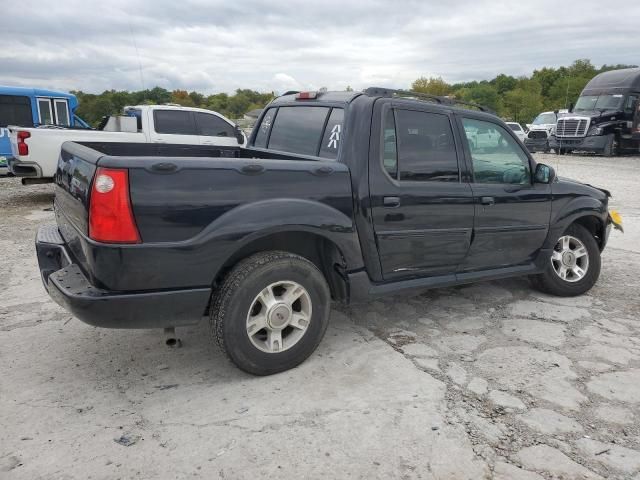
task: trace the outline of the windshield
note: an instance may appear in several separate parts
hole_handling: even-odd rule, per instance
[[[556,115],[553,113],[542,113],[536,117],[532,123],[533,125],[554,124],[556,123]]]
[[[598,96],[596,95],[581,96],[576,103],[573,111],[583,111],[606,110],[615,110],[620,109],[624,96],[620,94],[612,95],[614,94],[603,94]]]

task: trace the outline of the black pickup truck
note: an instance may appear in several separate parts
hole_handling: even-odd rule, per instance
[[[558,295],[578,295],[592,288],[600,273],[600,257],[612,224],[607,191],[568,180],[559,180],[551,167],[536,163],[510,129],[493,114],[454,105],[452,100],[384,89],[369,89],[362,92],[304,92],[278,97],[264,110],[246,148],[172,145],[64,143],[55,178],[55,224],[39,228],[36,246],[42,278],[50,296],[84,322],[101,327],[128,328],[173,327],[195,323],[208,315],[212,334],[233,362],[245,371],[264,376],[298,365],[316,349],[327,327],[331,301],[358,302],[379,295],[528,274],[536,288]]]

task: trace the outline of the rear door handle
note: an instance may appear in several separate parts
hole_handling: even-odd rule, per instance
[[[484,196],[486,197],[481,197],[481,204],[484,205],[494,205],[495,203],[495,199],[494,197]]]
[[[383,199],[383,203],[385,207],[394,208],[400,206],[400,197],[392,196],[388,197],[384,197]]]

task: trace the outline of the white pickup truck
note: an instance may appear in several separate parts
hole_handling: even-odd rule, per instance
[[[123,117],[110,117],[106,125],[101,130],[83,130],[48,127],[30,128],[9,126],[12,155],[9,159],[9,168],[13,174],[23,178],[23,184],[51,182],[55,173],[62,144],[67,141],[94,142],[153,143],[234,146],[246,145],[246,137],[239,127],[219,113],[203,109],[166,105],[142,105],[124,107]]]

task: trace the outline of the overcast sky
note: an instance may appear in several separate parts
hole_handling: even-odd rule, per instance
[[[129,0],[86,1],[64,0],[41,2],[0,0],[1,37],[0,60],[0,84],[98,92],[111,88],[137,90],[157,85],[169,89],[194,89],[208,94],[242,88],[281,92],[290,89],[326,87],[339,90],[349,85],[356,89],[372,86],[408,87],[418,76],[441,76],[449,82],[489,79],[502,72],[513,75],[529,74],[538,67],[567,65],[577,58],[590,58],[594,64],[640,63],[640,0],[631,0],[619,4],[588,0],[538,0],[534,1],[438,0],[349,2],[344,0],[305,1]]]

